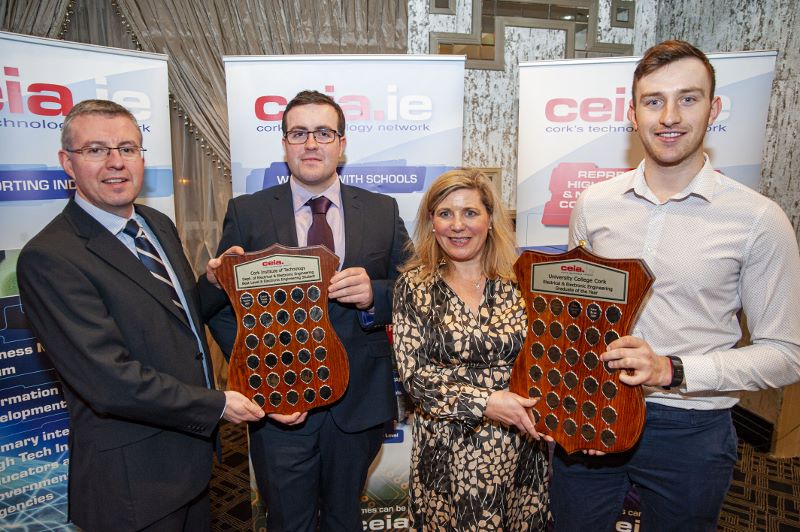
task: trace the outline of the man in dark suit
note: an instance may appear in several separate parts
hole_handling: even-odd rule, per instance
[[[219,251],[257,251],[276,243],[290,246],[307,245],[318,221],[308,202],[324,201],[327,211],[322,215],[337,255],[344,258],[339,271],[332,277],[329,287],[329,319],[347,351],[350,369],[350,384],[342,399],[330,407],[301,414],[283,415],[271,414],[267,420],[250,424],[250,452],[259,489],[267,504],[267,528],[271,531],[350,531],[362,529],[359,500],[370,465],[382,443],[385,423],[396,417],[396,401],[393,388],[390,349],[384,327],[391,319],[392,294],[398,266],[405,260],[408,237],[394,198],[341,184],[337,174],[337,165],[346,149],[345,122],[342,110],[331,98],[316,91],[302,91],[287,106],[283,116],[283,145],[291,176],[288,183],[233,199],[229,204]],[[206,278],[201,280],[201,297],[205,316],[216,314],[208,324],[224,351],[229,353],[235,334],[233,315],[223,291],[209,284],[217,284],[214,272],[220,259],[210,260]]]
[[[210,529],[210,517],[207,487],[211,474],[212,434],[221,416],[233,422],[257,420],[264,413],[240,393],[213,390],[213,373],[201,322],[194,276],[185,257],[174,225],[166,216],[153,209],[133,204],[143,185],[142,135],[133,116],[123,107],[107,100],[87,100],[76,105],[65,119],[59,158],[65,172],[75,180],[77,193],[60,214],[25,246],[17,263],[21,302],[33,328],[61,378],[71,420],[70,443],[69,516],[75,524],[89,531],[127,530],[169,531]]]

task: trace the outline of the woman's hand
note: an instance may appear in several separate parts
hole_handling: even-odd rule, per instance
[[[485,417],[516,428],[522,432],[531,435],[534,439],[538,440],[543,437],[547,441],[554,441],[550,436],[541,435],[535,430],[533,415],[531,409],[540,399],[524,398],[507,390],[500,390],[492,393],[489,398],[484,413]]]

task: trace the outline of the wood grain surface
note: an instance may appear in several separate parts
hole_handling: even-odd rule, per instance
[[[607,368],[599,359],[613,339],[628,335],[638,310],[654,279],[644,262],[636,259],[610,260],[599,257],[579,246],[568,252],[556,255],[530,251],[524,251],[515,264],[515,270],[521,291],[526,303],[528,326],[526,339],[512,372],[510,390],[524,397],[541,397],[534,409],[537,432],[550,435],[568,452],[593,449],[605,452],[621,452],[631,448],[638,440],[645,420],[645,405],[641,387],[620,383],[618,371]],[[563,292],[564,287],[577,287],[566,291],[580,292],[583,280],[592,279],[592,274],[582,272],[609,272],[620,279],[627,271],[624,301],[603,298],[603,294],[586,297]],[[554,281],[563,285],[555,290],[534,291],[532,281],[534,268],[542,266],[564,273],[552,275]]]
[[[349,379],[349,366],[346,351],[328,319],[328,285],[339,261],[337,256],[323,246],[292,248],[276,244],[264,250],[241,255],[229,254],[224,256],[216,274],[219,281],[231,301],[237,324],[237,334],[229,363],[229,387],[256,401],[268,413],[288,414],[306,411],[333,403],[345,393]],[[293,269],[286,263],[298,257],[312,265],[317,258],[322,278],[318,281],[277,284],[274,279],[291,279]],[[251,284],[245,289],[237,289],[236,266],[253,263],[255,269],[262,269],[271,280]]]

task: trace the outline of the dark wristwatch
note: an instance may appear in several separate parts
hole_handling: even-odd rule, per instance
[[[683,383],[684,379],[684,369],[682,361],[680,357],[671,355],[667,355],[667,357],[670,361],[672,370],[672,379],[669,385],[664,387],[664,389],[668,389],[678,387]]]

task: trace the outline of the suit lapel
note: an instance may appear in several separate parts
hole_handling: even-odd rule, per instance
[[[295,247],[298,245],[295,220],[293,200],[289,183],[274,188],[274,192],[272,198],[273,202],[269,210],[275,230],[278,243],[289,246]]]
[[[361,253],[364,221],[364,215],[361,202],[359,195],[359,188],[341,184],[341,191],[342,199],[344,210],[345,240],[345,257],[343,262],[342,269],[349,267],[359,262],[359,258]]]
[[[186,302],[186,309],[193,323],[197,338],[201,341],[202,348],[205,354],[207,363],[204,367],[206,377],[211,389],[215,388],[215,377],[209,351],[205,341],[201,336],[205,331],[196,297],[196,277],[185,255],[181,241],[176,236],[176,230],[162,218],[151,216],[152,212],[135,205],[136,210],[146,221],[158,240],[173,270],[180,286],[175,288],[183,291]],[[186,315],[171,302],[167,303],[162,300],[161,302],[174,314],[180,317],[187,326]]]
[[[64,210],[64,215],[70,220],[78,235],[86,240],[87,250],[133,281],[148,293],[170,312],[188,326],[184,313],[172,303],[161,282],[155,279],[147,268],[116,237],[75,203],[71,200]]]

